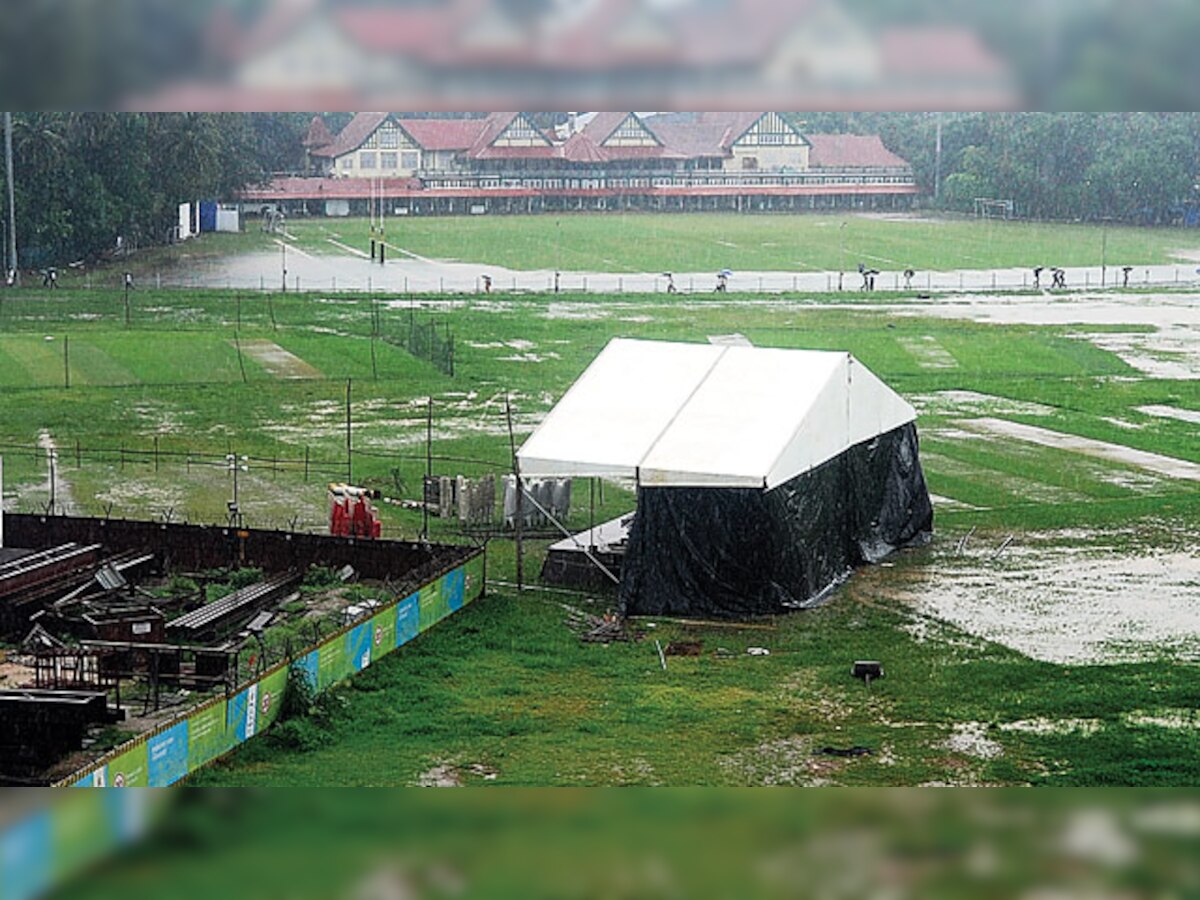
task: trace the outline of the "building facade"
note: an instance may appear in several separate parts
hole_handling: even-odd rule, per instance
[[[366,211],[366,203],[383,201],[394,215],[613,209],[770,211],[833,208],[908,208],[918,191],[910,164],[887,149],[878,136],[806,134],[791,116],[777,112],[673,113],[600,112],[571,119],[554,133],[539,127],[530,113],[508,112],[467,119],[411,118],[376,112],[359,114],[335,137],[318,117],[304,140],[313,178],[280,178],[267,187],[247,190],[242,202],[281,204],[291,212],[334,215]]]

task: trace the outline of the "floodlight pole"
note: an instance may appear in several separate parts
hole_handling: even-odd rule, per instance
[[[844,231],[847,224],[844,220],[839,227],[840,263],[838,286],[839,293],[843,289],[845,266],[845,244]]]
[[[12,112],[4,112],[4,126],[5,170],[7,197],[8,217],[6,260],[6,269],[14,273],[14,287],[19,283],[19,272],[16,239],[14,173],[12,135]]]
[[[1102,222],[1101,264],[1101,287],[1106,287],[1106,266],[1107,244],[1107,230],[1110,217],[1105,216]]]

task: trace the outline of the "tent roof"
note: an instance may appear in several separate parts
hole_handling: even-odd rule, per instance
[[[518,451],[522,474],[532,476],[598,476],[635,478],[644,486],[776,487],[856,445],[914,420],[915,410],[848,353],[613,339],[585,371]]]

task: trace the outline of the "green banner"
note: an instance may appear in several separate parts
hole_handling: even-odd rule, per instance
[[[260,731],[265,730],[278,719],[282,705],[282,701],[287,685],[288,671],[287,667],[282,667],[269,674],[259,682],[258,699],[258,727]]]
[[[396,639],[396,612],[394,608],[390,608],[374,616],[371,621],[373,647],[372,648],[372,659],[377,659],[395,649]]]
[[[188,769],[193,770],[225,753],[233,744],[226,730],[226,701],[223,699],[191,715],[188,720],[189,724]]]
[[[147,757],[147,749],[145,741],[139,741],[136,745],[108,763],[107,768],[107,783],[109,787],[149,787]]]
[[[339,638],[330,641],[318,648],[318,690],[323,691],[350,674],[350,666],[345,653],[345,644],[343,639]]]
[[[53,867],[59,877],[83,867],[92,861],[116,841],[112,833],[110,808],[111,802],[105,796],[106,792],[87,792],[57,809],[58,814],[52,817],[51,840]]]
[[[481,554],[468,561],[464,567],[465,572],[464,605],[468,604],[479,597],[483,591],[485,580],[485,556]]]
[[[444,579],[439,579],[432,584],[420,590],[420,631],[424,632],[446,616],[450,611],[442,589]]]

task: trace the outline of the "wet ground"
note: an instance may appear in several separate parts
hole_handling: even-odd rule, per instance
[[[920,640],[952,640],[936,623],[945,622],[973,637],[1002,644],[1041,661],[1074,664],[1168,659],[1200,661],[1200,551],[1130,546],[1131,535],[1118,532],[1049,532],[1019,534],[1000,552],[1005,535],[974,535],[961,554],[955,551],[959,535],[944,535],[926,561],[903,570],[864,570],[862,588],[912,609],[916,617],[910,631]]]
[[[392,245],[385,265],[373,261],[360,250],[331,240],[327,252],[313,253],[281,240],[278,251],[258,252],[200,261],[187,269],[161,273],[162,285],[247,289],[304,290],[475,293],[485,292],[485,276],[491,279],[493,292],[553,292],[555,279],[553,270],[515,270],[495,265],[431,259]],[[882,270],[875,279],[876,289],[927,292],[1033,289],[1034,279],[1030,269],[1004,268],[920,272],[908,280],[901,271]],[[864,279],[856,272],[735,271],[728,284],[731,292],[775,292],[788,291],[825,292],[862,290]],[[667,292],[668,280],[662,272],[563,271],[558,281],[561,292]],[[1194,263],[1140,266],[1131,274],[1129,286],[1200,284],[1200,273]],[[1115,287],[1122,282],[1119,269],[1098,266],[1066,269],[1067,284],[1070,289]],[[674,272],[674,283],[680,293],[713,294],[717,283],[716,272]]]

